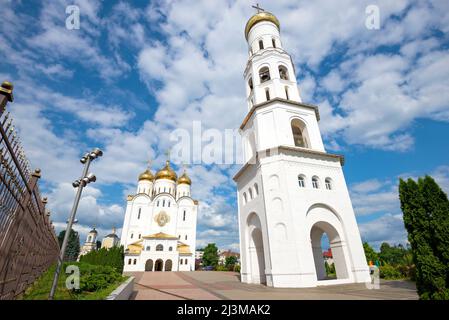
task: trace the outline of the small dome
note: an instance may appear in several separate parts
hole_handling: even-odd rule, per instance
[[[152,181],[154,180],[154,176],[153,175],[149,169],[148,169],[143,172],[143,173],[139,175],[139,181],[145,180]]]
[[[264,11],[262,11],[252,16],[248,21],[245,28],[245,38],[248,39],[248,35],[252,27],[256,24],[262,21],[268,21],[274,23],[280,31],[280,24],[278,19],[272,14],[268,12]]]
[[[186,172],[184,170],[184,172],[179,178],[177,182],[179,184],[186,184],[191,185],[191,180],[188,176]]]
[[[176,182],[177,178],[177,176],[173,169],[170,166],[170,164],[168,160],[167,159],[166,164],[161,170],[157,172],[155,178],[156,180],[161,179],[168,179]]]
[[[98,234],[98,233],[95,228],[95,227],[88,233],[93,233]]]

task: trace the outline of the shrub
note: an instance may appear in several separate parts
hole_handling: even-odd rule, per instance
[[[92,251],[80,257],[80,262],[83,262],[95,265],[109,266],[115,268],[119,273],[123,273],[124,259],[124,253],[123,246],[117,247],[119,246],[115,246],[109,249],[103,248]]]
[[[235,265],[234,268],[234,272],[236,272],[240,273],[241,268],[240,265]]]
[[[215,267],[216,272],[217,271],[228,271],[228,269],[225,265],[219,264]]]
[[[400,271],[395,267],[387,264],[379,267],[380,271],[380,278],[387,279],[399,279],[404,278],[404,277]]]
[[[74,291],[79,292],[87,291],[90,292],[94,292],[107,287],[113,283],[119,281],[123,278],[121,274],[113,267],[109,266],[91,265],[84,263],[79,263],[80,271],[80,289]]]

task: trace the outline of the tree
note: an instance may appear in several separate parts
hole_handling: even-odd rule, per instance
[[[400,264],[404,262],[404,259],[407,253],[407,250],[401,245],[395,246],[391,246],[387,243],[385,242],[381,244],[380,250],[379,257],[383,264],[389,264],[395,266]]]
[[[363,245],[364,250],[367,261],[367,263],[370,263],[371,260],[374,264],[379,259],[378,255],[374,250],[368,243],[369,242],[364,242]]]
[[[408,233],[408,239],[411,246],[413,258],[416,268],[416,284],[418,293],[421,299],[449,299],[449,268],[445,258],[445,250],[449,248],[442,248],[446,242],[446,236],[441,233],[447,228],[449,216],[447,209],[449,205],[447,198],[435,182],[431,177],[427,177],[418,179],[418,183],[411,179],[406,180],[400,179],[399,186],[399,195],[403,217],[405,227]],[[442,213],[446,207],[446,214]]]
[[[71,229],[65,253],[64,260],[65,261],[76,261],[78,257],[80,250],[80,245],[79,236],[78,232],[77,232],[72,229]],[[58,241],[61,248],[62,246],[63,240],[65,236],[66,230],[64,230],[60,232],[58,236]]]
[[[229,269],[233,269],[238,260],[236,256],[228,256],[227,258],[226,256],[225,263],[225,267]]]
[[[218,254],[218,249],[215,244],[216,243],[209,243],[204,249],[203,258],[202,258],[204,267],[205,266],[213,266],[215,267],[218,263],[219,259]]]
[[[108,249],[102,248],[98,250],[94,250],[80,257],[80,262],[88,263],[94,265],[104,265],[114,267],[119,273],[123,272],[124,260],[124,250],[123,246],[114,246]]]

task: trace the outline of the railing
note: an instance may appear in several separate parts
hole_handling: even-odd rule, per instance
[[[13,85],[5,81],[0,88],[0,300],[13,299],[19,295],[58,259],[59,246],[52,223],[49,219],[49,213],[45,210],[46,198],[42,199],[40,195],[37,182],[41,175],[38,168],[32,173],[19,138],[16,133],[11,115],[6,110],[6,104],[13,101]]]

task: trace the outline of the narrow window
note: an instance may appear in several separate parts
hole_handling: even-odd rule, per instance
[[[250,94],[252,93],[253,89],[253,81],[251,76],[248,81],[248,85],[250,90]]]
[[[132,265],[131,264],[132,259],[129,259],[128,261],[128,265]]]
[[[288,69],[284,66],[280,65],[278,69],[279,71],[280,78],[284,80],[289,80],[288,73]]]
[[[255,196],[256,198],[258,196],[259,190],[258,192],[258,187],[257,182],[254,186]]]
[[[288,87],[285,87],[285,89],[286,99],[289,100],[289,96]]]
[[[170,207],[171,202],[169,200],[168,203],[168,207]]]
[[[182,266],[183,262],[183,259],[180,259],[180,263]]]
[[[163,207],[165,207],[165,199],[163,199],[162,206]]]
[[[185,264],[187,264],[187,259],[185,259]]]
[[[136,265],[137,261],[137,259],[134,259],[134,260],[133,264]]]
[[[141,208],[139,208],[138,213],[138,219],[140,219],[141,213]]]
[[[259,48],[260,50],[264,49],[263,41],[261,40],[259,40]]]
[[[139,234],[138,239],[141,239],[141,234]]]
[[[130,238],[133,239],[133,234],[132,232]]]
[[[169,251],[172,251],[174,249],[171,247],[169,247]]]
[[[185,221],[186,217],[186,210],[184,210],[183,213],[183,221]]]
[[[272,44],[273,48],[276,48],[276,43],[274,38],[272,38]]]
[[[298,119],[294,119],[291,123],[292,130],[294,141],[295,146],[299,147],[308,148],[308,147],[304,134],[306,131],[305,124]]]
[[[266,100],[269,101],[270,99],[270,93],[268,88],[266,88],[265,91],[266,96]]]
[[[318,189],[319,187],[319,182],[317,177],[313,177],[312,180],[312,184],[313,188]]]
[[[299,187],[304,188],[305,186],[305,180],[303,176],[298,176],[298,181]]]
[[[245,191],[243,194],[243,200],[244,198],[243,204],[246,204],[247,200],[247,196]]]
[[[150,251],[151,249],[150,245],[149,247],[148,245],[146,248],[146,251]]]
[[[185,235],[185,240],[187,240],[187,235]]]
[[[159,207],[159,203],[160,203],[158,199],[157,203],[157,207]]]
[[[250,200],[254,198],[253,197],[252,189],[249,189],[248,194],[249,192],[249,198]]]

